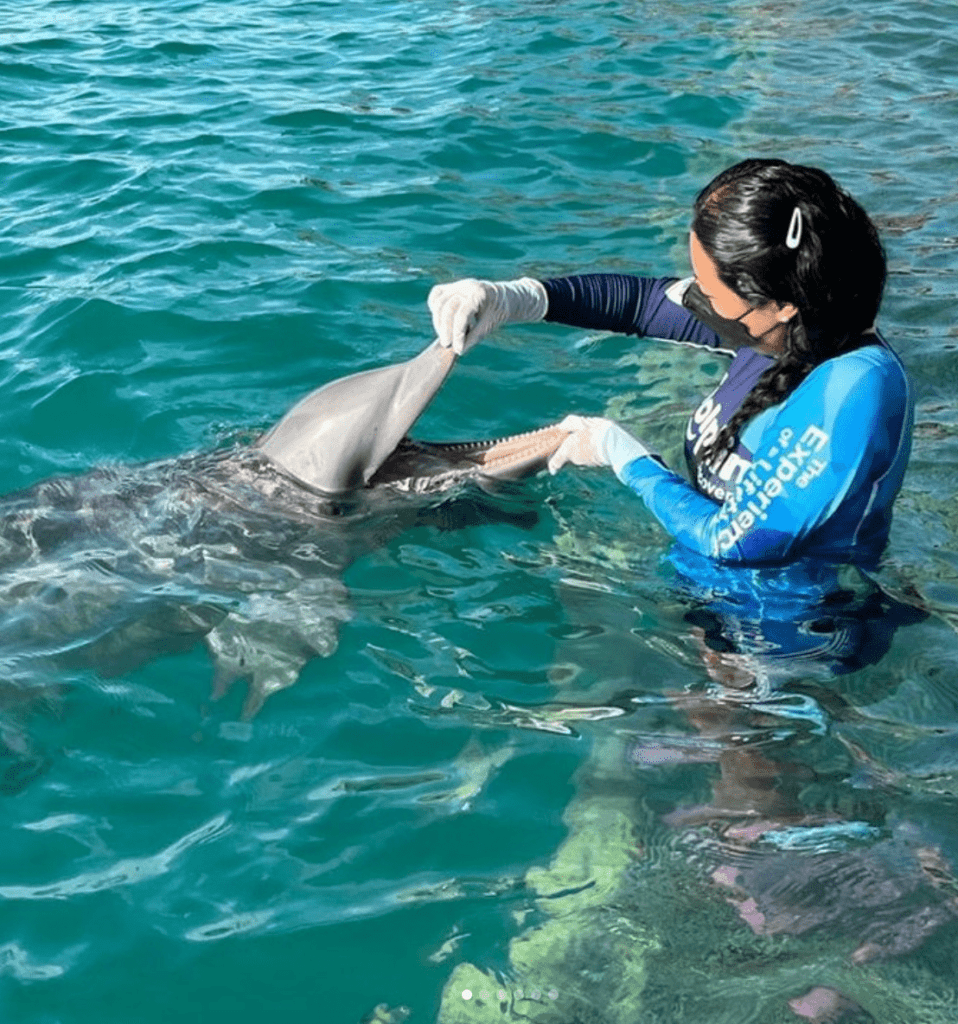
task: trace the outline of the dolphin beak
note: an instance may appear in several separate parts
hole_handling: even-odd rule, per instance
[[[418,442],[406,435],[445,381],[457,357],[436,340],[410,361],[358,373],[330,382],[305,397],[258,442],[257,447],[285,471],[313,488],[331,494],[382,484],[400,484],[411,490],[425,491],[467,476],[514,480],[541,471],[567,435],[558,425],[495,440],[443,443]]]
[[[257,447],[284,470],[310,486],[332,495],[364,486],[396,448],[441,387],[457,358],[451,349],[444,348],[436,340],[410,361],[353,374],[326,384],[301,400],[257,443]]]

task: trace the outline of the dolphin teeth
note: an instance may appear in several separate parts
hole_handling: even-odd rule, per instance
[[[370,485],[388,484],[398,489],[419,493],[443,489],[466,478],[518,479],[541,471],[567,435],[567,431],[553,425],[531,431],[492,440],[442,443],[405,439],[370,481]]]
[[[557,426],[551,426],[534,431],[499,439],[483,452],[480,461],[484,469],[490,471],[498,468],[528,463],[537,465],[533,472],[543,467],[539,464],[545,462],[558,448],[568,433]]]
[[[568,433],[557,425],[553,425],[517,434],[490,439],[461,442],[432,442],[433,446],[440,447],[447,452],[480,452],[497,458],[507,447],[510,451],[525,450],[540,450],[554,439],[558,439],[557,447]]]

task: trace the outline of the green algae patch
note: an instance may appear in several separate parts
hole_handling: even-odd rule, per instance
[[[620,884],[622,873],[634,860],[635,843],[632,824],[626,813],[630,801],[608,798],[576,799],[567,810],[563,818],[569,827],[569,837],[557,851],[549,868],[533,867],[527,872],[526,883],[540,898],[556,901],[547,908],[552,916],[564,916],[603,904]]]
[[[472,964],[462,963],[454,971],[444,989],[439,1017],[442,1024],[496,1024],[517,1019],[511,1014],[510,993],[503,988],[503,984],[490,973],[484,973]]]
[[[537,909],[544,917],[543,922],[513,939],[509,946],[510,977],[501,979],[468,963],[458,965],[444,989],[439,1016],[439,1024],[486,1024],[520,1020],[543,1024],[566,1024],[570,1021],[631,1024],[638,1016],[646,980],[647,954],[659,947],[655,938],[617,905],[617,895],[636,856],[633,829],[628,812],[630,801],[617,797],[591,795],[575,799],[564,816],[570,832],[548,867],[533,867],[526,875],[526,884],[537,896]]]

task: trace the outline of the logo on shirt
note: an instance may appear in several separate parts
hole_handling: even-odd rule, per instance
[[[730,518],[729,526],[718,531],[715,555],[725,554],[759,522],[767,521],[770,506],[783,495],[787,501],[793,488],[803,491],[826,469],[827,464],[823,455],[830,439],[829,434],[817,426],[808,425],[797,440],[795,433],[790,427],[781,430],[776,444],[767,451],[768,458],[759,458],[751,464],[747,475],[734,492],[729,494],[723,510]]]
[[[697,489],[719,503],[726,501],[732,487],[741,482],[750,465],[750,460],[734,450],[714,459],[702,462],[699,458],[701,451],[713,443],[721,430],[722,404],[715,399],[714,392],[700,404],[689,421],[686,432],[686,439],[691,445],[691,456],[694,461]]]

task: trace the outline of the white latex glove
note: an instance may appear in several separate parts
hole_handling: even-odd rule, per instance
[[[582,466],[610,466],[617,476],[628,463],[639,457],[651,455],[650,451],[639,441],[612,420],[606,418],[569,415],[557,426],[570,433],[546,464],[549,472],[554,475],[566,463]]]
[[[442,345],[461,355],[482,338],[506,323],[539,321],[547,313],[548,301],[544,286],[539,281],[529,278],[503,282],[493,282],[468,278],[433,287],[427,299],[437,337]]]

